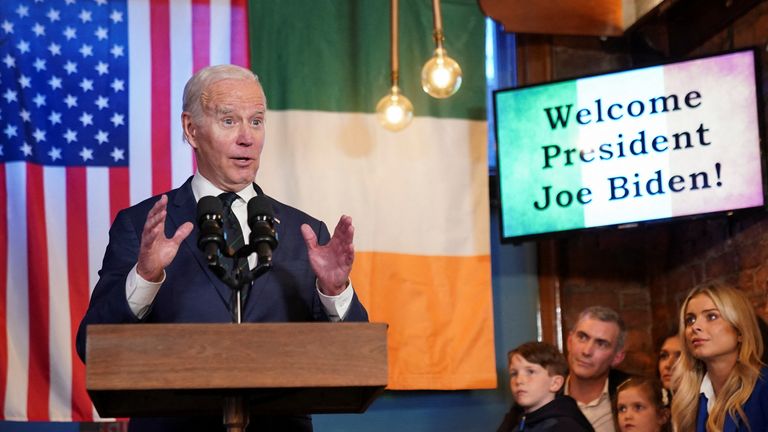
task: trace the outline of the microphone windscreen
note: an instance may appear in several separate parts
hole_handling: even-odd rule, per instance
[[[201,220],[204,216],[212,214],[216,214],[221,215],[223,212],[223,205],[220,199],[214,196],[204,196],[198,201],[197,206],[197,220],[199,225]]]
[[[266,218],[274,218],[274,212],[273,208],[269,199],[264,196],[260,195],[249,200],[247,207],[248,219],[249,226],[253,224],[253,218],[259,217]]]

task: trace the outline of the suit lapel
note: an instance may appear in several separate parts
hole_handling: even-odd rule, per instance
[[[185,248],[187,253],[190,253],[194,257],[198,264],[200,269],[206,276],[217,291],[228,309],[231,296],[231,290],[214,274],[208,268],[207,260],[202,252],[197,246],[197,241],[199,234],[199,230],[195,221],[196,209],[197,204],[192,191],[191,176],[176,192],[167,209],[167,219],[166,224],[173,229],[170,230],[171,235],[177,230],[180,225],[190,220],[194,226],[193,230],[190,234],[182,243],[181,248]]]

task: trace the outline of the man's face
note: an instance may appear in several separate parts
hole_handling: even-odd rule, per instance
[[[624,352],[617,349],[617,342],[620,330],[617,324],[612,322],[604,322],[590,317],[586,317],[577,323],[567,340],[569,369],[571,374],[581,379],[592,379],[607,377],[610,368],[619,364],[624,359]]]
[[[194,119],[186,112],[182,114],[182,121],[186,137],[194,149],[200,173],[218,187],[226,191],[239,191],[253,182],[259,167],[261,153],[265,138],[266,99],[259,83],[253,80],[241,79],[225,79],[212,84],[202,91],[201,102],[203,115],[198,119]]]

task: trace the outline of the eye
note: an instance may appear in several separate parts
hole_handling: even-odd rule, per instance
[[[263,123],[263,119],[254,119],[251,121],[251,125],[257,127],[262,125]]]
[[[582,342],[587,340],[588,339],[586,334],[580,333],[577,334],[577,339]]]
[[[518,374],[516,370],[512,370],[514,371],[510,371],[510,377],[516,377]]]
[[[617,408],[618,412],[622,413],[626,413],[627,409],[627,406],[622,404],[621,404],[617,406]]]
[[[645,408],[645,406],[641,404],[635,404],[634,406],[634,410],[638,412],[640,412],[644,410]]]
[[[715,312],[709,312],[711,313],[707,313],[706,317],[708,321],[713,321],[719,318],[719,315]]]
[[[690,326],[694,324],[696,321],[696,319],[694,315],[692,314],[687,314],[684,319],[684,323],[686,326]]]
[[[662,351],[659,356],[660,361],[661,360],[665,360],[669,359],[670,355],[667,351]]]
[[[222,122],[225,126],[229,126],[234,125],[235,122],[234,121],[232,118],[224,118],[223,117]]]
[[[607,341],[601,340],[597,342],[597,345],[601,348],[605,348],[609,347],[609,343]]]

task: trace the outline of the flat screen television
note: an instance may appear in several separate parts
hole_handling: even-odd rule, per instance
[[[497,145],[497,161],[501,214],[501,235],[504,240],[522,240],[542,235],[589,228],[613,226],[633,226],[639,223],[764,206],[764,183],[760,141],[760,114],[754,50],[743,50],[703,58],[531,86],[496,90],[493,95]]]

